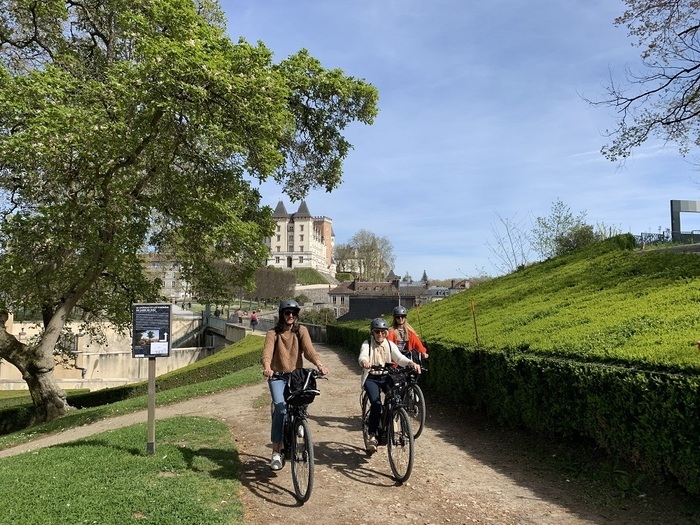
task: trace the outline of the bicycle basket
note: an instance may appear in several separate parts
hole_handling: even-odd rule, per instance
[[[390,381],[393,387],[399,387],[405,386],[408,382],[408,372],[403,369],[395,369],[390,371]]]
[[[320,392],[317,388],[316,383],[316,379],[311,369],[300,368],[293,371],[288,375],[284,391],[285,401],[291,405],[306,405],[311,403]]]

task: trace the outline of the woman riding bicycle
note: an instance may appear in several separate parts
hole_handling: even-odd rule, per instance
[[[300,307],[297,302],[291,299],[287,299],[280,302],[278,311],[279,317],[276,326],[268,331],[266,335],[261,361],[263,368],[263,375],[267,377],[274,407],[271,427],[272,457],[270,465],[271,470],[280,470],[283,465],[281,450],[283,438],[283,425],[286,412],[286,403],[284,397],[285,381],[279,377],[274,377],[274,372],[290,372],[297,368],[303,368],[303,357],[315,365],[321,374],[326,375],[329,370],[321,364],[320,356],[316,353],[307,329],[303,326],[298,324],[298,318]]]
[[[393,311],[393,323],[386,338],[397,345],[401,353],[412,359],[415,357],[412,353],[416,352],[420,354],[422,358],[428,358],[427,350],[421,341],[418,335],[408,322],[406,317],[407,313],[407,309],[403,306],[396,306]]]
[[[420,366],[401,353],[396,344],[391,342],[386,339],[388,328],[386,321],[382,318],[376,318],[371,321],[370,327],[371,335],[369,339],[363,342],[358,360],[363,369],[362,384],[370,401],[370,411],[368,425],[368,434],[365,444],[366,450],[371,453],[375,452],[378,444],[377,433],[382,407],[380,392],[386,392],[391,385],[389,377],[385,372],[371,370],[374,365],[382,366],[393,361],[402,366],[412,365],[416,372],[420,374],[421,370]]]

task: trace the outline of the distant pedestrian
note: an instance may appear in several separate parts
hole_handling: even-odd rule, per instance
[[[258,324],[258,316],[255,311],[253,311],[250,317],[250,325],[252,329],[254,332]]]
[[[238,323],[241,324],[243,323],[243,311],[239,308],[236,312],[236,316],[238,320]]]

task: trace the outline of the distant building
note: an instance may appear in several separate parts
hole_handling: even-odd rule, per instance
[[[276,230],[274,236],[265,240],[270,252],[266,265],[289,270],[296,268],[309,268],[314,269],[323,274],[334,277],[336,269],[333,259],[334,236],[331,219],[324,216],[312,216],[304,200],[295,213],[288,213],[281,200],[274,211],[273,218],[276,222]]]
[[[345,321],[349,320],[368,319],[391,314],[395,306],[402,305],[409,309],[417,305],[422,304],[420,296],[427,289],[422,284],[408,286],[400,281],[391,271],[385,281],[365,281],[357,280],[344,282],[329,291],[330,302],[338,319]]]
[[[190,291],[190,284],[181,278],[180,265],[176,259],[164,255],[151,253],[141,255],[143,265],[146,275],[151,279],[159,278],[162,283],[160,291],[160,295],[167,300],[171,302],[183,299],[189,295]]]
[[[329,301],[338,319],[345,321],[350,320],[369,319],[386,315],[390,315],[396,306],[401,305],[408,309],[440,300],[469,288],[469,281],[452,282],[450,287],[431,286],[426,282],[401,282],[392,270],[383,282],[357,280],[344,282],[329,291]]]

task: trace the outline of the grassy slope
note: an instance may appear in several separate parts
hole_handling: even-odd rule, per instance
[[[477,339],[471,305],[473,301],[480,346],[498,349],[519,349],[608,362],[632,362],[641,367],[666,370],[700,371],[700,353],[696,343],[700,336],[700,256],[663,250],[646,252],[621,246],[629,243],[628,236],[621,236],[574,254],[533,265],[521,271],[489,281],[472,289],[409,313],[409,320],[427,341],[437,340],[464,347],[477,346]]]

